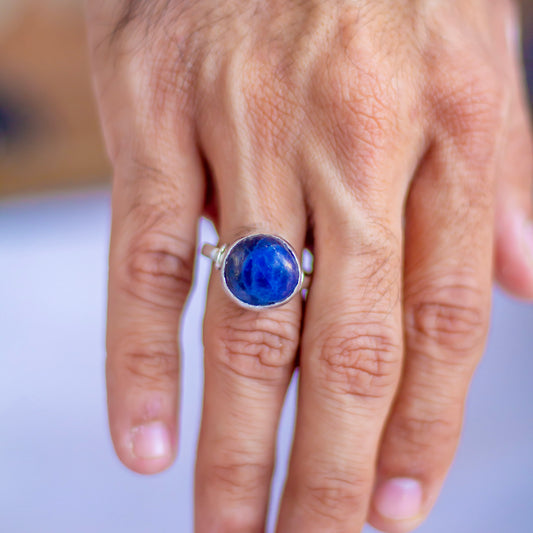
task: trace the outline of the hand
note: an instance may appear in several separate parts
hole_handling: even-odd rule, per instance
[[[529,221],[532,150],[516,35],[517,18],[510,0],[427,0],[295,1],[223,0],[127,1],[89,0],[88,15],[97,95],[109,154],[114,167],[112,235],[110,261],[107,374],[110,427],[117,454],[130,469],[150,474],[168,467],[176,453],[179,379],[177,327],[191,281],[198,218],[206,211],[214,218],[222,242],[230,243],[249,229],[281,234],[300,252],[307,244],[315,253],[315,270],[303,321],[301,301],[262,312],[242,310],[225,295],[218,275],[211,278],[205,318],[205,397],[196,473],[196,532],[264,531],[280,409],[299,354],[300,377],[297,421],[290,465],[277,532],[359,531],[366,520],[386,532],[406,532],[421,522],[435,502],[456,448],[467,386],[483,350],[488,324],[494,258],[499,281],[518,296],[533,297],[533,227]]]

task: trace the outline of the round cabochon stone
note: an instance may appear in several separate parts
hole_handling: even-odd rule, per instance
[[[300,271],[298,261],[293,252],[283,240],[274,236],[260,234],[262,235],[252,235],[241,240],[230,250],[225,260],[223,273],[226,284],[230,292],[239,300],[248,305],[255,306],[270,306],[278,304],[290,297],[297,288],[300,280]]]

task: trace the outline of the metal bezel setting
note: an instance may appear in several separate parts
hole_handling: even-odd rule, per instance
[[[216,269],[220,271],[223,287],[226,293],[235,303],[244,308],[252,310],[259,310],[279,307],[287,303],[297,294],[303,289],[305,272],[304,274],[301,262],[291,244],[280,236],[261,232],[246,235],[238,239],[229,246],[225,245],[218,247],[210,247],[205,249],[204,254],[212,259]],[[299,278],[298,283],[290,295],[282,301],[267,305],[252,305],[242,301],[232,293],[227,284],[225,277],[226,260],[237,245],[252,237],[266,237],[276,239],[286,246],[292,255],[298,266],[299,274]]]

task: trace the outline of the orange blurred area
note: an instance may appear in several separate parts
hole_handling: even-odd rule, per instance
[[[83,3],[79,0],[0,0],[0,196],[18,193],[34,192],[52,188],[65,188],[105,181],[110,172],[103,146],[90,81],[83,10]]]

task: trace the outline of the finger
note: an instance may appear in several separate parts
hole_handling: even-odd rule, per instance
[[[259,311],[242,309],[224,292],[219,272],[214,270],[209,288],[204,327],[205,368],[204,407],[197,455],[195,512],[197,532],[264,532],[269,497],[270,483],[275,457],[276,431],[285,394],[291,378],[300,333],[301,301],[298,297],[281,307]],[[236,112],[237,119],[243,121],[231,133],[211,126],[203,141],[214,172],[219,194],[220,242],[229,244],[245,234],[259,231],[278,235],[291,242],[300,256],[305,238],[305,210],[298,183],[292,175],[292,170],[263,144],[264,136],[257,135],[251,151],[246,123]],[[226,117],[214,123],[231,125],[231,119]],[[269,111],[261,116],[270,117]]]
[[[394,187],[376,186],[376,179],[369,179],[369,184],[363,179],[357,194],[319,191],[312,203],[315,223],[315,268],[307,302],[300,361],[300,384],[295,435],[287,481],[280,511],[278,533],[301,531],[310,533],[328,531],[359,531],[365,521],[374,472],[374,462],[381,431],[400,375],[402,352],[401,309],[401,196]],[[393,176],[403,183],[411,171],[412,151],[401,147],[401,156],[391,149],[386,156],[376,147],[368,159],[373,166],[357,168],[360,176]]]
[[[399,234],[373,235],[354,227],[351,232],[333,238],[318,230],[315,238],[316,266],[307,306],[300,367],[300,389],[295,437],[288,478],[279,518],[279,532],[359,531],[365,521],[369,495],[373,479],[374,461],[381,431],[400,373],[402,347],[400,305],[400,238]],[[345,249],[348,240],[357,241],[350,250]]]
[[[497,140],[479,145],[479,137],[472,133],[487,126],[487,116],[476,112],[471,115],[468,133],[453,140],[438,141],[430,150],[412,186],[406,210],[404,294],[404,312],[406,356],[402,381],[383,439],[379,459],[375,493],[369,519],[379,530],[395,533],[413,529],[426,517],[436,499],[454,455],[461,429],[463,408],[468,385],[475,366],[482,354],[489,322],[493,247],[493,185]],[[465,120],[458,112],[454,120]]]
[[[127,467],[141,473],[154,473],[169,466],[176,452],[177,440],[177,415],[179,384],[178,327],[181,313],[190,285],[194,260],[196,226],[203,204],[203,180],[202,167],[191,136],[184,125],[180,138],[170,151],[165,143],[149,145],[150,134],[137,147],[135,153],[124,153],[116,163],[113,190],[113,214],[110,259],[107,349],[107,370],[108,404],[111,433],[117,454]]]
[[[190,71],[182,66],[174,54],[158,54],[143,41],[144,32],[137,32],[132,10],[114,3],[97,0],[88,3],[88,27],[96,93],[107,149],[114,168],[112,203],[113,210],[109,270],[109,290],[106,369],[110,431],[117,454],[127,467],[141,473],[154,473],[169,466],[176,452],[179,365],[178,346],[178,328],[180,316],[190,284],[194,259],[196,226],[204,203],[204,175],[191,118],[192,98],[188,91]]]
[[[514,11],[507,13],[508,25],[508,52],[505,65],[508,79],[511,87],[507,143],[504,150],[498,183],[496,214],[496,233],[495,272],[498,282],[508,291],[519,297],[533,299],[533,213],[532,209],[533,189],[532,185],[533,175],[533,140],[520,50],[519,25],[518,18]]]

